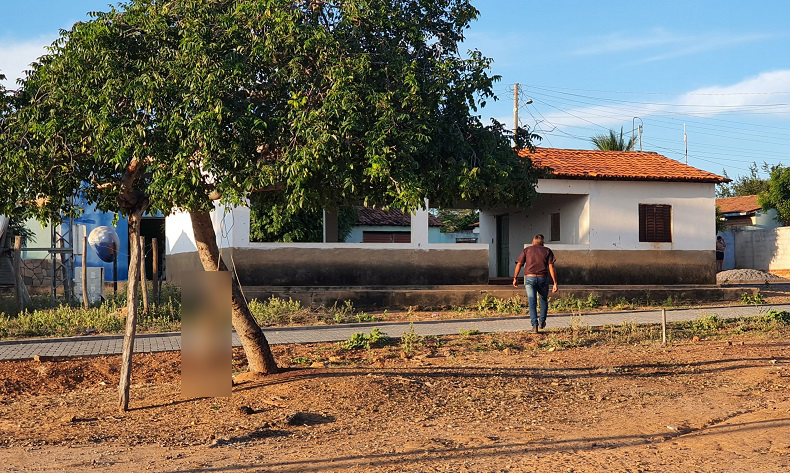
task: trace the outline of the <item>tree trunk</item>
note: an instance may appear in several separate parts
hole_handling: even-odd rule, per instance
[[[119,407],[122,412],[128,410],[130,385],[132,366],[132,359],[136,329],[138,305],[138,286],[140,262],[140,224],[144,210],[140,209],[131,213],[128,218],[129,248],[129,263],[127,283],[127,309],[126,322],[119,387]]]
[[[250,372],[272,374],[279,371],[269,345],[260,327],[252,315],[244,297],[243,297],[239,283],[235,278],[232,278],[232,324],[240,339],[247,358]],[[205,271],[227,271],[227,267],[221,259],[212,222],[208,212],[191,212],[191,219],[199,256],[203,267]]]

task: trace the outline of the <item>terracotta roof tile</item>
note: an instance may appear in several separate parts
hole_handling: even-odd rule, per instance
[[[360,215],[356,225],[363,226],[411,226],[411,216],[397,209],[387,210],[360,207],[358,210]],[[433,215],[429,214],[429,226],[436,227],[441,227],[442,223],[438,218]]]
[[[520,156],[531,159],[536,167],[550,169],[554,177],[585,179],[623,180],[693,181],[698,182],[728,182],[728,179],[715,174],[695,168],[653,152],[629,151],[630,152],[547,148],[538,148],[532,153],[526,149],[519,152]]]
[[[716,199],[716,204],[722,214],[731,213],[744,213],[753,212],[761,209],[761,207],[758,203],[758,195],[749,195],[747,196],[724,198],[720,198]]]

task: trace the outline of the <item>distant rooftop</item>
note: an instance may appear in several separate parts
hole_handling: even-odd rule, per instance
[[[375,209],[363,207],[359,207],[359,217],[357,225],[362,226],[411,226],[411,216],[399,210],[394,209],[390,210]],[[436,227],[440,227],[444,224],[436,217],[429,213],[429,226]]]
[[[549,169],[554,177],[578,179],[671,181],[684,181],[717,183],[730,181],[727,178],[687,165],[654,152],[636,151],[611,151],[544,148],[536,148],[535,153],[525,149],[518,152],[521,157],[530,158],[536,167]]]
[[[758,195],[749,195],[745,196],[726,198],[720,198],[716,199],[716,204],[722,214],[739,213],[749,213],[757,211],[761,209],[761,207],[758,203]]]

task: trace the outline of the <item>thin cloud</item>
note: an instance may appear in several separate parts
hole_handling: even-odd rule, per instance
[[[585,45],[571,51],[570,55],[585,56],[590,56],[614,53],[618,53],[647,48],[651,48],[674,44],[682,43],[685,39],[676,34],[660,28],[655,28],[648,31],[646,35],[639,36],[622,32],[612,33],[607,35],[584,39]]]
[[[552,103],[551,98],[535,99],[536,105],[540,108],[548,123],[557,126],[618,126],[631,122],[632,117],[637,116],[644,118],[657,115],[680,114],[711,117],[727,113],[750,112],[760,113],[764,116],[790,116],[790,106],[780,105],[790,102],[790,69],[764,72],[731,85],[713,86],[696,89],[659,102],[652,99],[633,99],[628,103],[604,100],[598,105],[566,109],[565,105]]]
[[[691,34],[685,34],[674,32],[661,28],[654,28],[641,35],[635,35],[621,32],[585,39],[584,45],[571,51],[570,55],[581,56],[595,56],[609,54],[642,53],[648,56],[630,63],[637,64],[660,61],[716,50],[743,44],[765,41],[777,37],[771,34],[757,33],[729,34],[719,33]]]
[[[635,62],[634,64],[642,64],[652,62],[665,60],[717,50],[738,45],[769,40],[775,36],[765,34],[751,34],[753,35],[731,36],[716,36],[705,39],[697,39],[689,41],[685,41],[680,45],[669,51],[651,56]]]
[[[2,82],[5,87],[13,89],[17,87],[17,80],[24,77],[24,71],[31,69],[30,65],[46,52],[45,48],[51,44],[58,36],[43,36],[38,38],[21,41],[3,41],[0,45],[0,73],[6,76],[6,80]]]

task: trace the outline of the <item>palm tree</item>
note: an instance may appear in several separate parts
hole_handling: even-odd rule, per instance
[[[608,134],[601,134],[591,137],[591,140],[598,150],[609,151],[633,151],[636,141],[636,137],[632,136],[626,140],[624,135],[622,127],[618,138],[615,131],[610,129]]]

